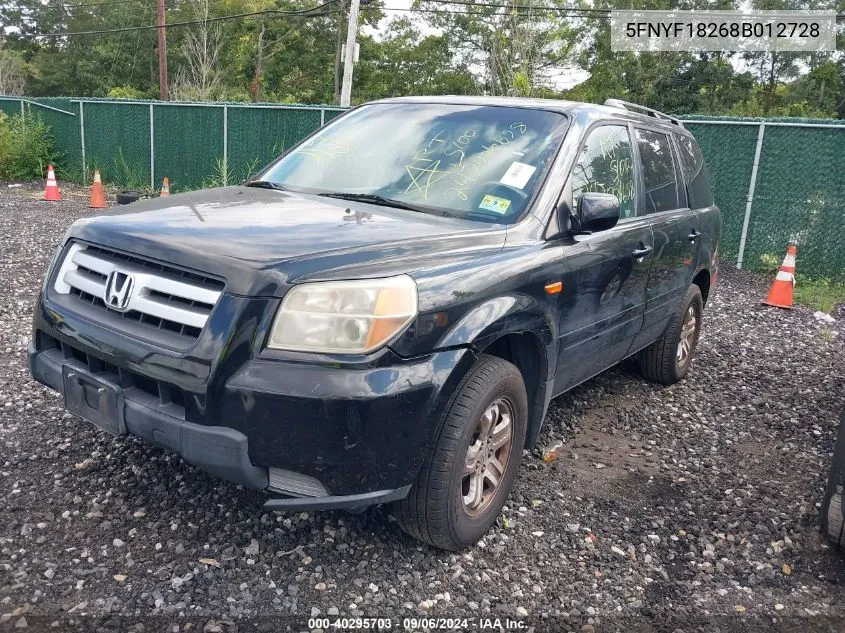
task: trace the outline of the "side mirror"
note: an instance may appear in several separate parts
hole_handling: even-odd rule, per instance
[[[578,203],[577,215],[580,222],[580,230],[594,232],[606,230],[612,228],[618,223],[620,216],[620,203],[617,197],[612,194],[593,192],[584,192]]]

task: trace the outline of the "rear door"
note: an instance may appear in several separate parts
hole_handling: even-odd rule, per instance
[[[586,134],[567,186],[575,210],[584,191],[611,193],[620,199],[621,217],[616,227],[592,234],[573,237],[564,245],[565,273],[563,281],[566,292],[561,306],[560,331],[556,393],[561,392],[613,365],[624,358],[641,327],[649,269],[654,248],[650,223],[638,214],[638,189],[630,127],[625,123],[609,123],[593,126]]]
[[[686,191],[672,135],[659,129],[636,125],[634,131],[637,159],[641,170],[643,187],[640,198],[643,212],[651,226],[654,238],[654,252],[648,280],[642,329],[630,351],[635,351],[659,338],[691,282],[697,265],[697,243],[701,235],[698,214],[689,208]]]

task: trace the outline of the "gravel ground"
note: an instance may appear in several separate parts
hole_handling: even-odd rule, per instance
[[[631,628],[740,629],[750,627],[842,631],[845,561],[825,544],[817,529],[819,506],[840,413],[845,403],[843,350],[845,311],[839,309],[834,326],[818,323],[807,308],[784,311],[760,306],[768,284],[724,266],[719,290],[706,309],[704,334],[691,373],[681,384],[667,388],[648,384],[625,364],[554,400],[537,450],[526,456],[516,488],[499,523],[481,543],[465,553],[448,554],[423,546],[404,535],[381,507],[354,516],[342,512],[271,514],[261,511],[261,495],[213,479],[170,454],[132,438],[113,439],[63,411],[60,397],[30,380],[25,357],[34,298],[49,259],[67,225],[88,213],[84,192],[53,205],[38,200],[39,190],[2,188],[0,202],[0,442],[0,629],[94,626],[124,630],[143,617],[150,630],[273,630],[286,626],[303,627],[304,620],[261,620],[269,616],[388,616],[398,618],[413,616],[524,617],[537,631],[556,626],[578,630]],[[557,459],[545,462],[541,452],[562,441]]]

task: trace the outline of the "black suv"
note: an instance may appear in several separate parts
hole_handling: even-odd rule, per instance
[[[601,106],[573,102],[500,98],[431,97],[382,100],[353,109],[291,149],[246,184],[138,202],[123,210],[74,222],[54,257],[37,304],[29,359],[34,379],[64,394],[66,408],[117,435],[130,433],[178,452],[186,461],[228,480],[271,493],[264,507],[279,510],[355,509],[392,501],[398,521],[411,535],[449,551],[475,543],[497,518],[514,480],[524,450],[536,442],[550,399],[636,353],[646,377],[669,385],[686,375],[699,337],[703,307],[716,284],[720,217],[697,142],[675,118],[616,100]]]

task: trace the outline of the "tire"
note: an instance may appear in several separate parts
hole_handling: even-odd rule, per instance
[[[122,205],[130,204],[140,199],[144,195],[143,192],[135,190],[125,190],[118,193],[116,197],[117,204]]]
[[[823,535],[830,543],[837,546],[841,552],[845,545],[845,411],[843,411],[834,448],[831,466],[831,470],[820,512],[820,526]]]
[[[699,287],[693,283],[688,289],[679,309],[672,317],[662,338],[656,341],[641,351],[638,358],[641,373],[649,380],[666,385],[674,384],[684,378],[688,372],[699,340],[703,310],[703,301]],[[688,347],[682,359],[680,349],[682,333],[686,328],[690,336],[685,337]],[[693,330],[687,329],[691,323],[687,319],[692,319]]]
[[[393,513],[403,530],[413,537],[440,549],[456,551],[469,546],[481,539],[497,518],[508,496],[519,467],[527,428],[528,408],[526,391],[521,374],[513,364],[496,357],[482,355],[460,383],[440,425],[439,432],[407,497],[395,503]],[[487,446],[500,465],[490,462],[490,452],[472,459],[468,452],[472,444],[477,449]],[[510,438],[504,442],[505,416],[510,413]],[[484,427],[500,428],[498,432],[489,434],[490,444],[482,444],[486,434]],[[498,477],[498,485],[492,488],[490,477],[495,477],[502,466],[504,471]],[[463,472],[465,464],[471,462],[475,465],[470,476]],[[495,449],[496,434],[502,445]]]

